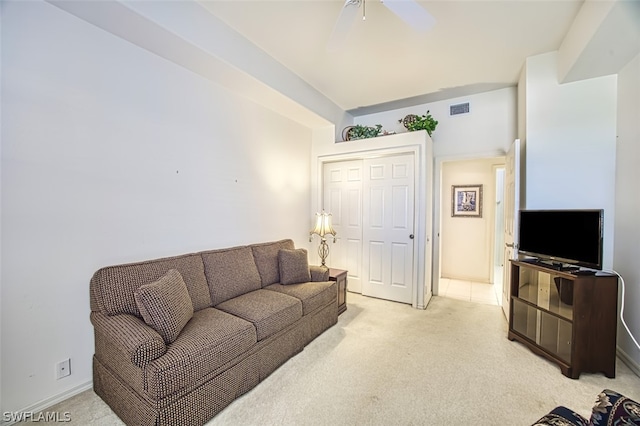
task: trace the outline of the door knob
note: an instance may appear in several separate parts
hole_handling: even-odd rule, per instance
[[[414,234],[410,234],[409,237],[410,239],[414,239]]]

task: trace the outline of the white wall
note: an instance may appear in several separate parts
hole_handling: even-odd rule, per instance
[[[448,157],[467,157],[482,156],[487,153],[505,153],[516,136],[517,123],[516,118],[516,87],[512,87],[478,94],[462,98],[458,98],[356,117],[354,123],[368,125],[381,124],[386,131],[407,132],[403,125],[397,121],[409,114],[423,115],[429,110],[431,114],[439,123],[432,135],[434,146],[434,154],[435,158]],[[470,102],[470,113],[453,116],[449,116],[449,106],[465,102]]]
[[[196,74],[111,35],[45,2],[2,2],[2,128],[1,191],[2,201],[1,342],[2,412],[44,408],[66,393],[90,385],[94,335],[89,320],[89,280],[94,270],[107,265],[205,249],[289,237],[305,247],[310,223],[310,158],[312,131],[230,92]],[[56,381],[53,365],[69,356],[72,361],[72,376]]]
[[[615,203],[616,97],[616,76],[608,76],[559,85],[557,78],[557,52],[526,58],[526,173],[525,177],[526,209],[560,208],[601,208],[605,209],[604,244],[604,264],[607,269],[612,266],[613,252]]]
[[[439,237],[441,217],[446,217],[448,205],[442,201],[450,189],[441,183],[442,164],[447,161],[480,158],[490,158],[504,155],[517,136],[517,87],[512,87],[464,97],[430,103],[422,105],[356,117],[355,123],[368,125],[381,124],[386,131],[406,132],[405,128],[397,121],[409,114],[423,115],[428,110],[439,123],[432,135],[434,156],[434,194],[433,217],[434,228],[433,253],[433,270],[434,294],[438,294],[437,282],[440,276],[440,250],[441,242]],[[470,102],[470,114],[449,116],[449,106],[464,102]],[[486,244],[485,240],[477,244]]]
[[[215,12],[206,11],[210,3],[193,0],[176,1],[88,2],[81,1],[63,2],[56,1],[52,4],[123,39],[194,72],[227,88],[233,92],[310,128],[338,123],[350,124],[354,118],[286,67],[215,16]]]
[[[583,2],[578,13],[575,17],[558,50],[558,73],[559,81],[563,83],[616,74],[640,52],[640,2],[636,1],[620,0],[598,1],[589,0]]]
[[[490,283],[492,278],[495,219],[496,182],[494,166],[499,165],[504,165],[504,159],[494,158],[447,162],[442,164],[442,216],[440,230],[441,252],[441,277],[456,279]],[[452,198],[451,189],[452,185],[476,185],[483,185],[482,217],[452,217],[451,212]]]
[[[595,78],[561,85],[557,83],[556,54],[551,53],[528,58],[526,65],[526,208],[605,208],[604,249],[604,268],[617,270],[626,281],[625,308],[625,320],[637,340],[640,339],[640,314],[637,308],[640,303],[640,277],[637,266],[640,255],[638,218],[640,214],[640,199],[637,184],[640,179],[638,168],[640,161],[640,88],[640,56],[638,56],[616,75]],[[623,357],[640,373],[640,351],[620,324],[618,332],[618,347]]]
[[[640,54],[618,74],[618,100],[617,104],[618,116],[618,133],[616,161],[615,216],[615,238],[613,268],[621,274],[626,282],[625,307],[625,320],[636,340],[640,341],[640,272],[638,265],[640,258],[640,228],[638,221],[640,214],[640,192],[638,188],[640,177],[640,58]],[[626,330],[619,326],[618,337],[618,344],[621,351],[634,362],[640,375],[640,351],[633,343]]]

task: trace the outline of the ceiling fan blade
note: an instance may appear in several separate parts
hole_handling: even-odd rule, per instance
[[[362,0],[346,0],[344,5],[339,15],[327,44],[327,50],[331,51],[335,51],[340,48],[353,24],[354,21],[358,13],[358,10]]]
[[[382,0],[383,4],[390,10],[415,29],[419,31],[425,31],[431,28],[436,22],[434,17],[415,0]]]

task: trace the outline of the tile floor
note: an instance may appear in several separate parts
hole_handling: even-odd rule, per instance
[[[440,278],[439,285],[439,295],[444,297],[463,300],[478,303],[494,305],[498,305],[498,301],[495,292],[493,284],[483,283],[445,278]]]

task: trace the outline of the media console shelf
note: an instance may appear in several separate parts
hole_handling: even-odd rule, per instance
[[[511,260],[511,292],[508,339],[520,342],[536,353],[558,364],[563,374],[568,377],[577,379],[582,372],[603,373],[610,378],[615,378],[617,314],[617,295],[618,281],[615,275],[599,272],[589,275],[583,275],[555,269],[551,265]]]

